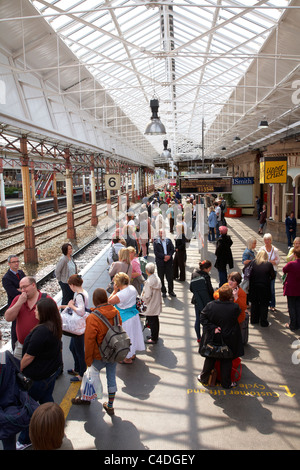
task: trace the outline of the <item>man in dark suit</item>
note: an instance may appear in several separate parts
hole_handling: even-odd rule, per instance
[[[19,269],[19,260],[18,256],[14,255],[10,255],[8,258],[9,269],[3,277],[2,280],[2,284],[7,294],[8,300],[8,307],[16,296],[20,295],[21,292],[19,288],[19,284],[20,280],[26,276],[24,272]],[[16,330],[16,321],[13,321],[11,328],[11,342],[13,350],[14,350],[16,339],[17,341]]]
[[[163,297],[166,297],[166,288],[164,282],[164,278],[165,276],[168,283],[168,292],[171,297],[177,297],[173,290],[174,289],[173,276],[173,256],[175,249],[172,241],[168,238],[166,238],[164,230],[159,230],[159,237],[155,238],[153,243],[154,249],[155,260],[157,268],[158,275],[161,281],[162,287],[161,289]]]

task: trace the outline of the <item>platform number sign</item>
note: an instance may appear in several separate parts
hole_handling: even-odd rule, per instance
[[[105,184],[106,190],[120,190],[120,175],[118,174],[108,174],[106,175],[105,176]]]

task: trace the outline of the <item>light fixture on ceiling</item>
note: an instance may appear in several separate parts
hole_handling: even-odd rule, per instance
[[[259,129],[267,128],[269,127],[268,122],[264,116],[264,119],[260,121],[259,125],[258,126]]]
[[[150,100],[150,107],[152,111],[152,113],[151,120],[147,126],[144,134],[147,135],[159,135],[166,134],[165,126],[163,125],[158,116],[159,100],[156,98]]]
[[[241,140],[239,136],[235,136],[233,140],[233,143],[236,143]]]
[[[225,151],[226,149],[226,147],[224,145],[221,149],[221,151]]]
[[[162,158],[171,158],[171,149],[169,149],[167,148],[168,144],[168,140],[165,140],[163,141],[164,149],[161,155]]]

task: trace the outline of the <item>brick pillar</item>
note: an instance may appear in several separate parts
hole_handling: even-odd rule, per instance
[[[73,180],[72,176],[70,160],[69,149],[65,149],[64,157],[66,161],[66,174],[65,172],[66,180],[66,187],[67,209],[67,238],[71,240],[76,240],[76,231],[74,223],[73,204]]]
[[[20,140],[20,149],[22,153],[21,161],[22,189],[23,193],[24,215],[24,221],[25,225],[24,230],[24,242],[25,246],[24,253],[24,259],[25,263],[38,264],[38,259],[37,250],[35,246],[35,239],[34,228],[32,225],[32,211],[31,206],[30,185],[29,164],[29,160],[27,152],[27,140],[24,136]]]

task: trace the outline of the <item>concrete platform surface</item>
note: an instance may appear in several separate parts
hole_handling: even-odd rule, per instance
[[[242,360],[242,377],[236,389],[226,390],[221,387],[206,388],[197,382],[197,376],[201,371],[204,359],[199,355],[194,328],[195,316],[189,289],[190,276],[200,259],[197,240],[193,239],[188,249],[187,268],[187,281],[183,283],[175,282],[176,298],[163,298],[163,311],[160,317],[160,339],[156,345],[146,345],[145,350],[140,352],[132,365],[117,365],[117,378],[118,390],[115,400],[115,416],[110,417],[102,410],[102,402],[107,400],[105,372],[101,372],[104,393],[103,399],[88,406],[71,406],[70,399],[76,395],[79,385],[70,384],[70,378],[65,371],[73,366],[73,360],[68,348],[69,338],[64,337],[64,374],[57,380],[54,393],[55,401],[62,405],[66,415],[66,437],[74,450],[133,451],[143,450],[156,451],[184,451],[190,455],[193,450],[297,450],[300,446],[300,415],[299,408],[300,392],[298,348],[300,343],[298,334],[293,333],[284,326],[288,319],[287,303],[283,293],[280,278],[276,279],[276,312],[269,315],[271,327],[249,326],[249,344],[245,346],[245,354]],[[263,244],[261,236],[257,234],[258,222],[252,216],[238,219],[227,219],[230,236],[233,240],[232,250],[235,263],[234,270],[241,270],[241,261],[247,238],[253,235],[258,239],[257,249]],[[84,288],[88,290],[92,300],[92,291],[97,287],[106,287],[109,281],[106,259],[108,247],[83,271]],[[280,274],[285,261],[288,246],[274,242],[280,252],[281,260],[279,268]],[[208,243],[206,255],[214,264],[215,243]],[[213,286],[218,287],[217,273],[214,267],[211,274]],[[154,260],[151,244],[149,260]]]

